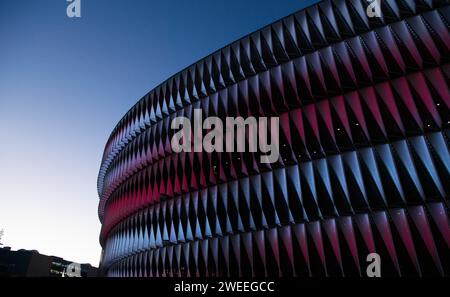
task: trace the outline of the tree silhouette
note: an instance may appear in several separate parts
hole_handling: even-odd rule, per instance
[[[4,234],[4,229],[1,229],[0,232],[0,246],[4,245],[3,244],[1,241]]]

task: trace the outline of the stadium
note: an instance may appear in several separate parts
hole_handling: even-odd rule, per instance
[[[381,271],[383,276],[448,276],[450,272],[449,190],[450,186],[449,125],[450,36],[449,32],[450,8],[447,1],[409,0],[381,0],[381,17],[368,17],[366,0],[326,0],[299,11],[242,38],[204,58],[171,77],[146,94],[126,113],[113,130],[106,144],[98,177],[99,215],[102,226],[100,241],[103,249],[100,269],[105,276],[128,277],[285,277],[366,276],[367,256],[376,252],[382,260]],[[172,151],[171,140],[174,134],[171,124],[176,117],[194,118],[194,110],[201,110],[203,118],[218,117],[224,122],[226,117],[279,117],[279,157],[275,163],[261,163],[261,151],[236,152]]]

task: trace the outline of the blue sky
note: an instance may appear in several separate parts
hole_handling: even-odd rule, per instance
[[[69,260],[98,265],[101,248],[98,242],[100,224],[97,214],[98,199],[96,189],[96,180],[104,145],[112,129],[125,112],[142,96],[165,79],[219,48],[280,18],[311,4],[315,0],[231,0],[223,1],[205,0],[179,1],[171,0],[82,0],[82,18],[72,20],[66,16],[67,1],[63,0],[0,0],[0,229],[6,230],[2,242],[14,248],[36,249],[45,254],[61,256]]]

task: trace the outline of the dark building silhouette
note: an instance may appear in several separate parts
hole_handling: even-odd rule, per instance
[[[37,250],[24,250],[12,251],[9,247],[5,247],[0,249],[0,277],[60,277],[67,276],[67,266],[73,262],[71,262],[58,257],[42,255]],[[94,277],[98,276],[98,269],[88,264],[81,264],[81,270],[80,277]]]
[[[130,109],[115,127],[106,145],[98,178],[99,216],[102,223],[100,242],[103,248],[101,271],[108,276],[366,276],[368,253],[380,254],[382,276],[448,276],[450,271],[449,191],[450,169],[449,146],[450,8],[446,0],[381,0],[382,17],[368,17],[367,0],[327,0],[292,14],[223,48],[183,70],[149,92]],[[170,127],[173,118],[182,116],[193,119],[193,109],[202,109],[203,117],[280,117],[280,157],[274,164],[261,164],[260,153],[173,152],[170,142],[174,132]]]

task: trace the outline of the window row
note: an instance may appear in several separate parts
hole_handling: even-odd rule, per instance
[[[170,168],[163,163],[162,171],[148,169],[131,179],[113,195],[106,206],[106,214],[101,233],[102,242],[117,225],[132,216],[137,219],[138,211],[147,208],[155,223],[160,221],[159,232],[180,241],[188,236],[207,236],[213,234],[220,235],[294,223],[365,212],[375,209],[384,209],[419,204],[431,201],[443,201],[448,200],[450,172],[450,159],[448,149],[448,137],[441,133],[433,133],[426,136],[415,137],[390,144],[385,144],[289,166],[239,178],[231,177],[222,181],[207,179],[204,169],[215,168],[208,165],[203,168],[184,170],[171,174],[163,171]],[[202,185],[195,174],[200,173],[205,179]]]

